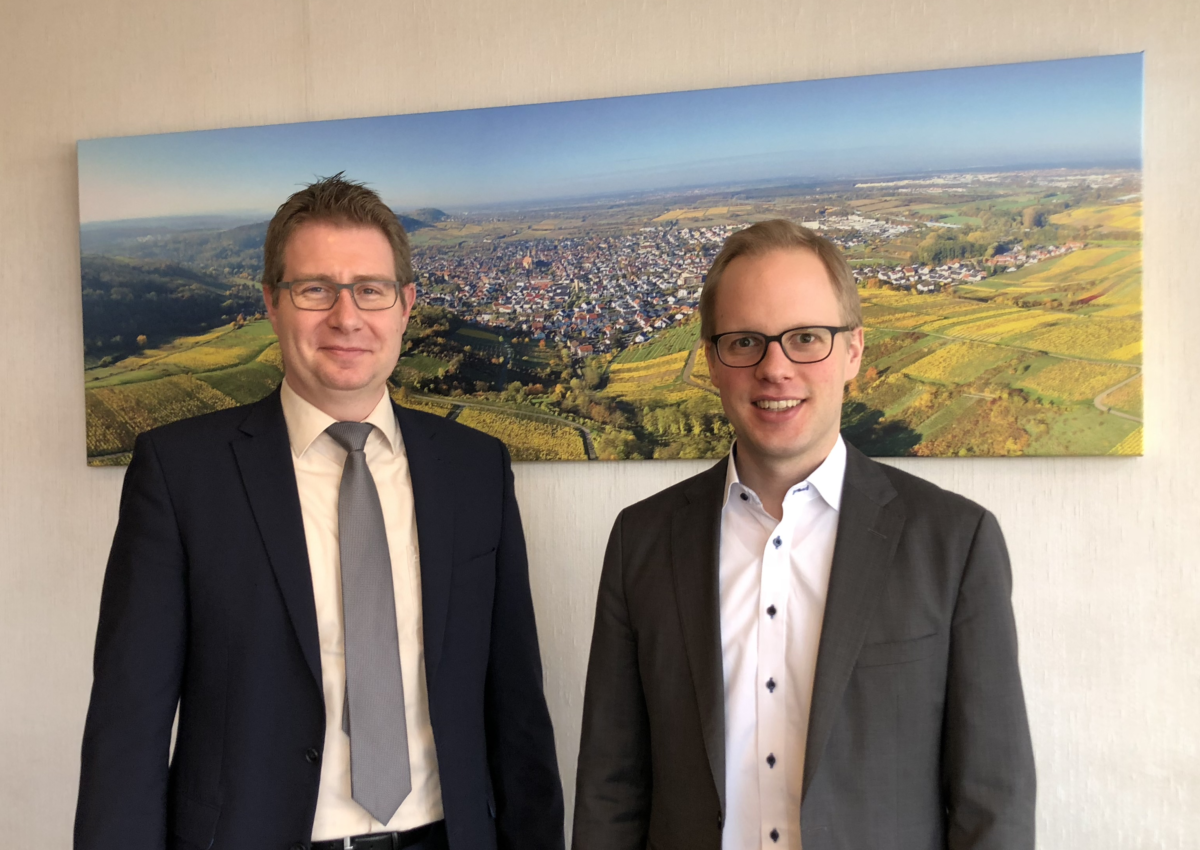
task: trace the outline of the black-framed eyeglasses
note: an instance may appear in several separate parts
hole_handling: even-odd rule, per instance
[[[851,330],[851,326],[808,326],[790,329],[774,336],[752,331],[735,331],[712,335],[710,340],[721,363],[728,367],[743,368],[756,366],[762,361],[771,342],[778,342],[785,356],[792,362],[798,364],[810,364],[823,361],[830,356],[836,334]]]
[[[389,309],[397,304],[400,282],[387,280],[365,281],[343,284],[322,280],[296,280],[276,283],[276,287],[288,290],[294,306],[300,310],[329,311],[335,306],[342,290],[348,290],[354,303],[360,310],[373,311]]]

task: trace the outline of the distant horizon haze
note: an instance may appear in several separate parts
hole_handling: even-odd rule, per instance
[[[307,180],[341,171],[374,187],[395,209],[493,209],[615,193],[677,190],[685,186],[757,182],[788,174],[799,180],[991,168],[1014,162],[1071,163],[1140,160],[1142,133],[1142,54],[1106,56],[440,112],[88,140],[78,142],[81,224],[211,213],[215,210],[272,210]]]

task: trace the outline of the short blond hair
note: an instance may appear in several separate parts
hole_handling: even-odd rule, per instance
[[[738,257],[758,257],[777,250],[806,250],[816,254],[826,268],[838,302],[843,324],[855,329],[862,325],[862,308],[856,282],[848,263],[839,249],[828,239],[811,230],[784,219],[773,219],[760,222],[732,234],[726,241],[710,267],[700,296],[701,332],[705,340],[711,339],[714,332],[716,296],[720,281],[728,265]]]

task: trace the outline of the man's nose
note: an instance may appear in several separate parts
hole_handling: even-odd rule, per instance
[[[352,291],[348,289],[339,290],[334,304],[330,309],[330,319],[340,325],[348,324],[354,324],[361,321],[360,311],[353,298]]]
[[[791,360],[785,354],[780,340],[773,340],[768,342],[763,358],[758,364],[757,369],[760,375],[767,375],[784,370],[788,370],[793,365]]]

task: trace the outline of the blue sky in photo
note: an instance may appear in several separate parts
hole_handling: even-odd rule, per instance
[[[1100,163],[1140,164],[1142,140],[1142,54],[1112,56],[763,85],[544,104],[81,141],[78,147],[82,223],[176,215],[270,213],[290,194],[312,179],[341,171],[372,186],[397,210],[437,207],[450,211],[603,195],[770,181],[805,181],[1024,166],[1089,166]]]

